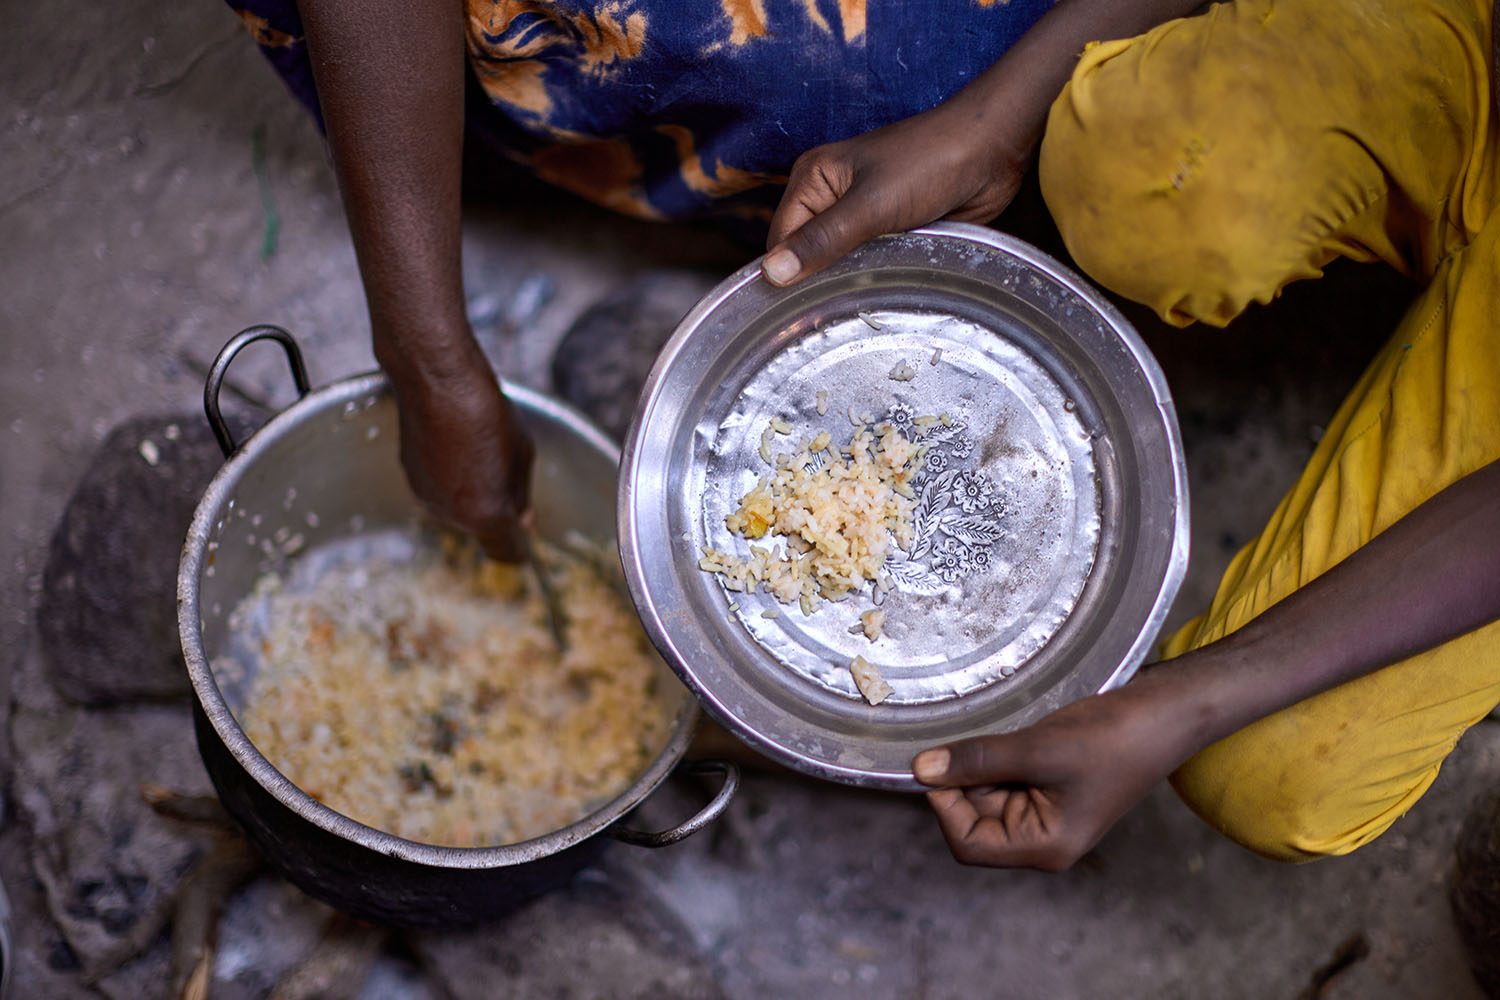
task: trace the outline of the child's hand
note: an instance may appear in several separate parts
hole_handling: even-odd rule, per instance
[[[942,219],[985,223],[998,215],[1014,197],[1033,151],[1040,142],[1047,115],[1087,43],[1134,36],[1169,18],[1183,16],[1198,5],[1198,0],[1079,0],[1054,5],[1007,54],[947,102],[929,111],[875,131],[809,151],[797,160],[771,228],[764,274],[775,285],[788,285],[826,266],[875,236],[914,228]]]
[[[987,223],[1010,203],[1020,185],[1030,147],[1019,153],[973,115],[967,102],[956,102],[853,138],[814,149],[800,156],[793,167],[786,190],[771,224],[764,273],[773,284],[787,285],[825,267],[875,236],[911,229],[941,219]]]
[[[913,761],[915,777],[936,789],[927,794],[954,857],[961,863],[994,867],[1025,867],[1051,871],[1065,870],[1090,850],[1122,815],[1181,763],[1192,749],[1163,717],[1148,676],[1125,688],[1070,704],[1025,730],[967,740],[920,754]]]

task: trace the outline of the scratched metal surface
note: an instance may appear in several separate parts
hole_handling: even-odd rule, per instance
[[[912,486],[917,495],[913,545],[887,559],[890,593],[878,599],[870,586],[843,602],[823,602],[805,617],[796,605],[780,606],[771,594],[725,594],[739,623],[784,667],[857,703],[861,699],[847,665],[858,654],[876,666],[894,690],[889,704],[920,704],[956,698],[1009,678],[1056,633],[1076,603],[1094,559],[1099,535],[1098,489],[1089,431],[1068,392],[1029,354],[998,332],[942,314],[882,310],[832,322],[785,348],[726,403],[730,408],[688,494],[688,504],[703,511],[695,532],[714,548],[748,558],[751,543],[728,532],[723,519],[769,469],[759,453],[761,433],[774,416],[790,421],[796,432],[774,443],[789,452],[797,439],[825,430],[841,444],[855,431],[854,416],[891,424],[927,448]],[[882,635],[873,642],[849,631],[877,599],[886,615]],[[904,362],[917,374],[909,381],[892,380],[889,373]],[[946,414],[951,423],[919,427],[913,418]],[[829,393],[826,415],[816,413],[819,390]]]
[[[831,779],[878,787],[914,789],[907,765],[913,752],[935,742],[1020,726],[1069,701],[1123,682],[1144,659],[1186,565],[1186,488],[1175,416],[1157,364],[1124,319],[1080,279],[1032,248],[981,227],[948,224],[875,241],[795,290],[772,289],[748,266],[700,302],[665,348],[647,384],[624,455],[619,513],[622,557],[634,600],[657,647],[714,716],[751,743],[793,767]],[[772,449],[824,430],[846,444],[858,418],[897,422],[945,412],[953,423],[927,429],[927,464],[920,479],[916,542],[887,563],[886,634],[874,643],[849,632],[859,612],[873,606],[871,589],[805,615],[765,594],[734,595],[696,565],[703,545],[746,555],[749,543],[730,534],[722,522],[767,468],[759,453],[761,434],[773,416],[795,425]],[[878,707],[860,699],[847,666],[856,653],[876,664],[896,692]],[[910,382],[889,378],[901,361],[916,371]],[[817,391],[829,392],[827,414],[817,415]]]

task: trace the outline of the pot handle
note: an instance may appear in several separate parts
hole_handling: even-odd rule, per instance
[[[682,765],[677,773],[694,774],[718,773],[724,776],[723,784],[708,804],[695,815],[678,826],[659,832],[644,831],[626,827],[616,827],[611,833],[617,840],[637,846],[656,848],[668,846],[677,843],[715,821],[725,810],[738,789],[740,778],[739,766],[727,761],[696,761]]]
[[[231,457],[238,447],[220,411],[219,397],[223,382],[231,363],[241,350],[255,341],[269,339],[277,341],[285,352],[299,398],[305,397],[311,389],[300,349],[291,334],[278,326],[263,324],[247,328],[234,336],[221,350],[215,359],[206,380],[204,395],[204,406],[207,419],[226,458]]]

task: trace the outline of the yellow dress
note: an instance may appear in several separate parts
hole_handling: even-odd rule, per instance
[[[1177,323],[1227,324],[1252,301],[1269,302],[1288,282],[1317,276],[1334,257],[1385,261],[1426,287],[1340,408],[1307,467],[1259,535],[1232,562],[1208,611],[1167,640],[1165,654],[1173,657],[1223,637],[1332,567],[1435,493],[1500,457],[1500,270],[1495,124],[1492,120],[1490,0],[1238,0],[1130,40],[1090,45],[1052,111],[1040,158],[1042,190],[1074,259],[1096,280]],[[1273,714],[1198,753],[1172,779],[1183,799],[1211,825],[1260,854],[1291,861],[1348,853],[1382,833],[1423,795],[1463,732],[1500,703],[1500,626],[1498,622]]]

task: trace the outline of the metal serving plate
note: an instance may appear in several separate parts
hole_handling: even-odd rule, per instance
[[[1125,682],[1144,659],[1183,577],[1187,556],[1187,486],[1174,410],[1157,364],[1123,317],[1079,278],[1030,246],[982,227],[946,224],[873,241],[826,272],[792,289],[776,289],[750,264],[709,294],[680,325],[650,375],[625,452],[619,500],[620,543],[628,584],[650,635],[669,663],[723,724],[774,758],[809,774],[865,786],[915,790],[908,763],[919,749],[959,738],[1020,727],[1070,701]],[[824,429],[845,445],[860,422],[892,423],[928,448],[916,478],[915,543],[887,563],[886,625],[874,643],[850,630],[874,599],[869,590],[804,614],[763,594],[733,594],[697,565],[703,545],[748,556],[749,543],[726,530],[723,520],[769,468],[759,453],[762,431],[778,416],[795,428],[771,443],[780,452]],[[862,700],[847,667],[856,654],[876,664],[894,691],[879,707]],[[903,362],[916,374],[907,382],[890,377]],[[826,414],[817,413],[818,391],[828,393]]]

